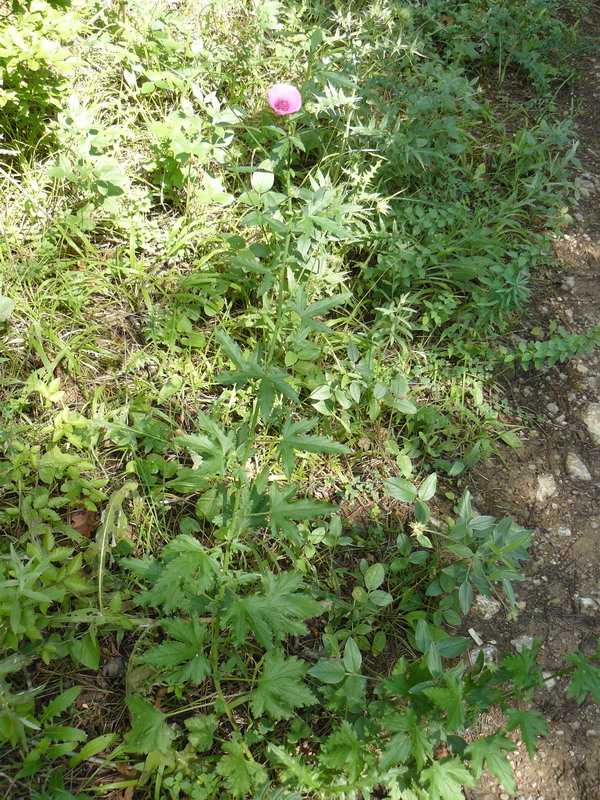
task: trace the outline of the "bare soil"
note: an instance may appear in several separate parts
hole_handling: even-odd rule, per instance
[[[475,506],[481,514],[510,515],[533,532],[532,559],[525,568],[525,580],[517,585],[518,619],[508,622],[502,610],[487,620],[473,612],[470,623],[485,643],[499,653],[531,642],[526,637],[541,637],[540,661],[548,675],[561,666],[565,655],[578,649],[587,655],[595,651],[600,619],[600,347],[589,355],[542,371],[515,373],[506,389],[515,411],[515,423],[525,425],[522,450],[506,450],[483,465],[471,484]],[[574,224],[554,240],[554,265],[536,277],[536,292],[529,309],[529,321],[545,330],[553,319],[568,330],[582,333],[600,323],[600,50],[581,52],[575,65],[580,73],[578,84],[560,99],[566,115],[572,101],[578,110],[576,124],[582,168],[579,179],[589,195],[574,213]],[[550,723],[551,734],[540,742],[538,754],[531,762],[522,743],[512,756],[519,800],[600,800],[600,707],[589,701],[580,706],[566,697],[567,680],[562,679],[540,691],[535,701]],[[490,775],[483,775],[477,788],[464,791],[468,800],[508,800],[509,796]],[[600,40],[600,6],[592,6],[581,31]]]

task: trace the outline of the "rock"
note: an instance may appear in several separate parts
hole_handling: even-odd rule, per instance
[[[554,415],[558,414],[559,410],[559,408],[557,404],[552,402],[552,403],[547,404],[547,409],[549,413]]]
[[[571,479],[576,480],[590,481],[592,477],[586,465],[575,452],[571,451],[566,455],[566,469]]]
[[[547,671],[543,671],[541,676],[545,679],[544,686],[547,690],[552,690],[556,685],[556,679],[551,677],[552,673]]]
[[[550,534],[562,537],[570,537],[572,534],[572,530],[568,527],[563,525],[557,524],[550,529]]]
[[[533,643],[533,637],[529,635],[524,634],[511,640],[510,642],[520,654],[525,646],[525,648],[530,649]]]
[[[472,610],[485,620],[491,619],[501,611],[501,604],[496,600],[487,597],[483,595],[478,595],[474,601]]]
[[[476,661],[480,653],[483,653],[483,657],[484,665],[487,666],[494,663],[496,659],[497,649],[493,644],[487,644],[480,647],[474,648],[471,652],[471,658],[473,663]]]
[[[600,444],[600,403],[589,403],[583,416],[583,420],[591,437],[595,444]]]
[[[550,474],[539,475],[537,479],[537,489],[535,498],[538,503],[543,503],[557,491],[556,483],[554,477]],[[599,427],[600,425],[600,417],[599,419]],[[600,408],[599,410],[599,416],[600,414]]]
[[[582,611],[594,611],[598,610],[599,606],[597,602],[593,598],[589,597],[577,597],[578,602],[579,606]]]

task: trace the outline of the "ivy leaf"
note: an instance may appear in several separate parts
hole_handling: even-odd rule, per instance
[[[568,698],[575,697],[577,702],[581,704],[589,692],[596,702],[600,704],[600,669],[598,666],[591,664],[581,652],[577,652],[566,656],[565,660],[575,665],[576,669],[571,678],[567,693]]]
[[[272,718],[277,720],[290,718],[296,708],[312,705],[316,702],[316,698],[301,680],[306,672],[306,665],[297,658],[293,657],[286,659],[283,651],[279,650],[274,654],[267,654],[262,674],[252,698],[251,703],[252,710],[255,715],[259,716],[266,712]]]
[[[519,727],[530,758],[534,757],[536,750],[536,739],[537,735],[547,735],[549,731],[547,723],[541,713],[533,710],[522,711],[517,709],[508,709],[508,720],[506,726],[507,731],[511,731]]]
[[[320,604],[307,594],[301,591],[303,587],[303,579],[301,574],[289,571],[278,574],[267,573],[262,577],[263,591],[244,596],[236,595],[224,615],[225,622],[231,624],[232,638],[236,646],[242,645],[251,632],[265,649],[271,649],[274,641],[279,641],[287,635],[304,635],[308,630],[302,620],[322,614],[323,610]]]
[[[447,731],[454,731],[462,727],[466,719],[466,710],[462,698],[462,682],[455,676],[446,673],[445,680],[447,688],[439,687],[432,687],[426,688],[422,691],[440,709],[447,712],[446,727]]]
[[[217,773],[223,777],[232,797],[246,797],[251,790],[257,788],[268,780],[267,772],[263,766],[256,762],[247,760],[240,742],[231,741],[223,744],[222,748],[227,754],[220,759],[216,766]]]
[[[171,683],[181,683],[190,682],[198,686],[210,671],[210,666],[203,652],[207,630],[195,617],[191,621],[180,619],[163,620],[161,624],[171,638],[159,645],[151,648],[140,658],[140,662],[147,664],[157,669],[166,669],[166,675]]]
[[[130,752],[146,754],[156,750],[165,753],[169,750],[171,741],[176,736],[171,727],[167,724],[165,715],[140,696],[133,696],[125,699],[132,719],[132,729],[125,735],[123,744],[125,751]]]
[[[463,786],[474,786],[475,778],[459,759],[450,758],[443,761],[433,761],[430,767],[422,771],[420,777],[429,784],[430,800],[464,800],[464,795],[462,790]]]
[[[485,764],[491,772],[511,795],[516,793],[516,785],[512,767],[504,752],[515,750],[517,746],[508,738],[501,733],[497,732],[489,736],[478,739],[468,745],[465,751],[465,755],[470,758],[470,767],[478,780]]]

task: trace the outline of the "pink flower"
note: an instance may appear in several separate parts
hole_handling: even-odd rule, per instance
[[[272,109],[279,115],[285,115],[293,113],[299,110],[302,105],[302,99],[299,91],[295,86],[288,84],[275,84],[268,90],[268,102]]]

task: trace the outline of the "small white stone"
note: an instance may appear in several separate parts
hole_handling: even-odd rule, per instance
[[[483,653],[483,657],[484,665],[488,666],[496,661],[497,648],[491,644],[487,644],[480,647],[474,648],[471,652],[471,658],[473,663],[476,661],[480,653]]]
[[[541,676],[545,679],[544,686],[546,689],[551,690],[555,687],[556,683],[556,679],[549,677],[553,674],[551,672],[544,671]],[[557,731],[557,733],[564,733],[564,731]]]
[[[511,640],[510,644],[511,643],[520,654],[525,646],[525,648],[530,649],[533,643],[533,637],[529,635],[524,634]]]
[[[599,607],[597,602],[593,598],[589,597],[579,597],[578,600],[579,605],[582,611],[589,610],[597,611]]]
[[[538,503],[543,503],[557,491],[556,483],[554,477],[550,474],[539,475],[537,479],[537,489],[535,498]],[[599,426],[600,424],[600,418],[599,420]],[[599,415],[600,417],[600,410]]]
[[[592,477],[586,465],[575,452],[571,451],[566,455],[566,468],[569,475],[573,480],[591,481]]]
[[[559,406],[554,403],[548,403],[547,408],[548,412],[552,414],[557,414],[559,411]]]
[[[583,416],[583,420],[589,432],[591,437],[595,444],[600,444],[600,403],[589,403]]]
[[[473,604],[473,611],[479,615],[485,620],[492,619],[495,615],[499,613],[502,607],[498,601],[483,595],[478,595]]]

